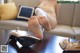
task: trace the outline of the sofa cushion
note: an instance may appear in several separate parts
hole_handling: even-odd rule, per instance
[[[80,4],[75,4],[75,10],[74,13],[75,11],[74,15],[73,24],[73,26],[77,26],[80,27]]]
[[[75,34],[73,31],[72,27],[65,25],[58,25],[55,29],[48,31],[44,31],[48,33],[48,34],[55,35],[59,35],[65,37],[69,37],[74,38]]]
[[[0,14],[1,17],[1,20],[6,20],[15,19],[17,15],[18,11],[17,7],[16,7],[15,3],[8,3],[4,4],[0,4],[0,8],[1,14],[0,12],[1,16]]]
[[[65,25],[70,25],[71,26],[73,21],[74,13],[74,4],[63,3],[58,7],[60,7],[59,10],[59,12],[57,16],[58,24]]]
[[[13,30],[12,29],[14,30],[17,29],[18,26],[21,30],[27,30],[28,26],[28,23],[25,21],[21,21],[11,20],[8,20],[4,21],[0,21],[0,28],[7,29],[11,30],[9,29]]]
[[[19,7],[21,5],[29,6],[33,7],[37,7],[39,4],[39,0],[12,0],[12,1],[16,3],[17,7]],[[7,2],[11,2],[11,0],[7,0],[9,1]]]
[[[72,27],[73,30],[76,35],[76,39],[80,40],[80,27]]]

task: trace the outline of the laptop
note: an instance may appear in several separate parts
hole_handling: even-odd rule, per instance
[[[32,15],[33,17],[34,9],[33,7],[25,6],[20,6],[20,7],[16,20],[21,20],[28,21],[28,20]]]

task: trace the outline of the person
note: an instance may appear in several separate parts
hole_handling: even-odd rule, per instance
[[[35,10],[35,12],[36,16],[32,16],[28,21],[28,30],[34,34],[34,36],[42,40],[43,38],[43,29],[47,31],[49,31],[55,28],[57,24],[56,15],[56,10],[57,0],[40,0],[40,4]]]
[[[28,21],[28,29],[29,33],[31,32],[33,34],[26,34],[27,35],[23,34],[25,35],[19,33],[19,30],[18,32],[19,28],[18,26],[18,30],[17,30],[14,32],[10,32],[10,36],[6,44],[8,44],[13,41],[16,43],[17,43],[17,40],[23,47],[28,46],[29,46],[38,42],[42,41],[43,37],[43,32],[44,30],[49,31],[55,28],[57,24],[56,15],[56,9],[57,1],[55,0],[40,0],[41,3],[40,4],[35,10],[35,14],[37,15],[31,17]],[[22,32],[21,29],[20,31]],[[34,35],[34,36],[33,37],[33,35]]]

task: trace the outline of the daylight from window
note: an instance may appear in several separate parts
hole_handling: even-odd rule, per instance
[[[78,0],[57,0],[60,1],[80,1]]]

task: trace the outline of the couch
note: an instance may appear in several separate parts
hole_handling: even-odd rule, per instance
[[[46,34],[52,35],[55,34],[53,35],[58,35],[66,37],[74,38],[79,40],[80,38],[80,20],[79,22],[80,18],[80,4],[76,3],[78,4],[74,3],[70,3],[72,4],[66,3],[61,3],[63,4],[59,5],[60,8],[58,13],[57,14],[57,18],[58,24],[56,28],[50,31],[46,31],[45,30]]]
[[[74,38],[75,36],[75,39],[80,39],[80,4],[72,3],[71,4],[65,3],[61,3],[63,4],[59,4],[59,9],[57,13],[57,18],[58,24],[55,29],[48,31],[44,31],[44,34],[55,35],[67,37]],[[4,21],[6,20],[2,21],[0,21],[0,28],[9,29],[9,30],[13,29],[17,29],[17,27],[20,27],[21,30],[26,30],[27,32],[27,28],[28,24],[27,21],[23,21],[9,20]],[[31,1],[27,0],[23,0],[23,3],[22,0],[18,1],[19,0],[14,0],[15,4],[16,2],[17,7],[19,7],[19,5],[24,5],[31,6],[35,7],[39,5],[39,0],[33,0]]]

